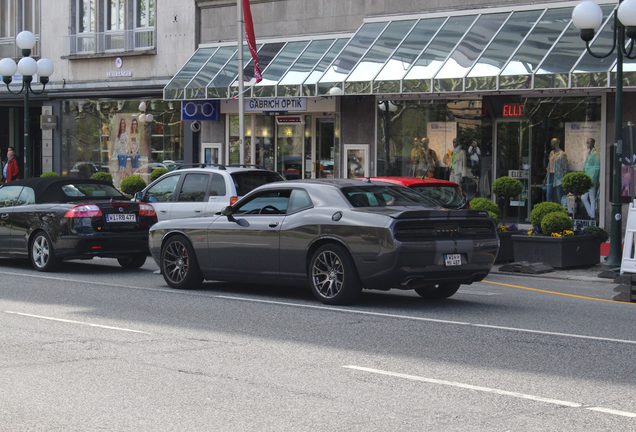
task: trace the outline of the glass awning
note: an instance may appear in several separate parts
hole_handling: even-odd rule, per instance
[[[259,40],[258,49],[263,78],[259,84],[255,83],[249,52],[245,49],[244,83],[246,97],[320,96],[334,94],[334,88],[342,95],[421,93],[453,93],[516,90],[581,88],[604,88],[613,85],[615,78],[615,58],[597,59],[586,52],[585,45],[571,21],[572,8],[579,2],[560,3],[552,5],[513,7],[458,11],[447,16],[443,14],[415,15],[367,19],[354,34],[342,34],[271,41]],[[222,99],[235,98],[238,94],[237,44],[222,43],[200,47],[164,88],[164,100]],[[590,45],[598,51],[606,51],[612,44],[612,16],[616,3],[600,2],[604,17],[602,25]],[[625,61],[626,85],[636,85],[636,62]]]

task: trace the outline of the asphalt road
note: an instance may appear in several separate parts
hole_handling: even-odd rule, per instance
[[[464,287],[450,300],[428,303],[410,292],[366,293],[358,305],[351,307],[326,307],[313,300],[308,290],[208,283],[199,291],[182,292],[169,289],[150,261],[139,271],[124,271],[112,260],[103,259],[90,262],[72,262],[55,274],[39,274],[20,261],[0,260],[0,431],[91,431],[95,430],[176,431],[539,431],[636,431],[636,305],[608,301],[613,285],[493,275],[486,282]]]

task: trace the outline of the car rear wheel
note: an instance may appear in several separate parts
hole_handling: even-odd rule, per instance
[[[161,252],[160,262],[162,274],[166,282],[170,287],[178,289],[195,289],[200,287],[203,280],[195,255],[194,251],[189,241],[184,237],[180,235],[170,238],[164,245]]]
[[[457,292],[460,287],[460,283],[447,283],[443,284],[439,284],[428,287],[414,288],[417,294],[426,299],[441,299],[448,298],[452,296]]]
[[[139,268],[144,265],[147,257],[144,253],[136,255],[120,258],[117,259],[121,267],[127,269],[135,269]]]
[[[36,233],[32,239],[29,246],[29,255],[32,265],[37,271],[48,272],[56,270],[59,266],[60,262],[55,256],[51,240],[45,232],[41,231]]]
[[[315,297],[322,302],[326,304],[346,304],[354,302],[359,296],[361,292],[361,284],[356,271],[353,261],[348,252],[344,247],[334,244],[320,246],[313,254],[309,264],[309,270],[310,286]]]

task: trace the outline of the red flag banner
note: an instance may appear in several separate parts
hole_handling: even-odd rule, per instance
[[[243,10],[243,15],[245,24],[245,28],[246,38],[250,53],[253,60],[254,66],[254,76],[257,83],[262,81],[262,77],[256,43],[255,37],[254,28],[249,0],[242,0]]]

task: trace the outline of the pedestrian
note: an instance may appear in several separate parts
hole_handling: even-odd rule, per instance
[[[7,161],[3,167],[2,174],[3,182],[8,183],[13,181],[17,179],[19,174],[19,168],[17,160],[15,159],[15,155],[13,147],[9,147],[7,151]]]

